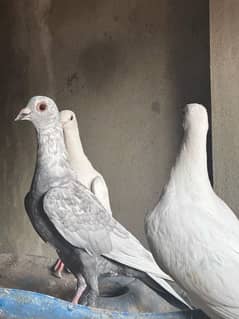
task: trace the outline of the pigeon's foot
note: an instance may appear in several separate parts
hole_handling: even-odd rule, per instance
[[[88,301],[87,294],[86,295],[83,293],[79,301],[80,304],[84,306],[87,306],[88,305]]]
[[[98,293],[92,290],[88,293],[87,298],[87,306],[94,307],[96,307],[96,302],[99,295],[98,294]]]
[[[53,268],[52,272],[54,276],[61,279],[62,277],[62,272],[64,268],[64,263],[60,260],[62,259],[58,259],[54,265]]]

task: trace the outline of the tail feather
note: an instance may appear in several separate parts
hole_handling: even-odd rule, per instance
[[[163,278],[167,280],[174,280],[162,270],[160,268],[155,261],[151,253],[146,249],[142,245],[135,237],[130,234],[130,237],[126,240],[121,241],[119,237],[114,237],[114,234],[111,234],[113,245],[113,249],[108,253],[103,255],[108,258],[120,263],[136,269],[143,272],[155,274],[155,276]]]
[[[190,309],[192,309],[192,307],[172,288],[165,280],[160,277],[153,274],[148,273],[147,275],[148,275],[143,281],[149,286],[153,289],[157,291],[162,292],[162,289],[159,288],[161,287],[168,293],[176,299],[173,301],[177,301],[176,306],[184,305]],[[172,302],[172,300],[169,295],[169,298],[165,298],[170,302]],[[180,303],[179,305],[178,303],[179,301]],[[159,285],[160,287],[157,286]]]
[[[113,232],[111,235],[111,239],[113,244],[112,249],[109,253],[103,254],[103,256],[134,269],[141,272],[146,274],[155,282],[159,285],[166,291],[175,298],[188,307],[190,307],[187,302],[183,300],[183,298],[164,280],[173,281],[171,277],[161,270],[154,259],[151,253],[143,247],[141,243],[132,235],[129,233],[127,240],[123,239],[119,236]]]

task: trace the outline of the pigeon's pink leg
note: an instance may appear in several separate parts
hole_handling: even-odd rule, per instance
[[[72,298],[72,302],[74,305],[78,304],[79,300],[81,297],[86,288],[86,284],[84,279],[83,276],[79,275],[77,282],[77,290],[75,294],[73,300]]]
[[[78,287],[75,295],[73,299],[72,298],[72,303],[76,305],[77,303],[78,305],[79,300],[83,293],[85,289],[85,287],[79,287],[79,289]]]
[[[61,262],[60,258],[59,260],[58,258],[57,260],[54,267],[54,271],[57,271]]]
[[[60,260],[62,259],[58,259],[54,267],[54,275],[58,277],[58,278],[62,278],[62,272],[64,268],[64,263]]]
[[[62,272],[64,268],[64,263],[61,261],[60,265],[57,272],[60,277],[62,276]]]

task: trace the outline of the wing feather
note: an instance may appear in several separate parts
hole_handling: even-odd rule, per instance
[[[69,243],[76,247],[83,248],[93,254],[99,254],[118,262],[141,271],[154,274],[160,276],[165,279],[170,280],[172,279],[160,269],[153,258],[151,253],[144,248],[140,242],[108,213],[91,192],[84,189],[84,192],[75,191],[74,185],[70,187],[59,187],[53,188],[46,193],[43,201],[44,211],[60,233]]]

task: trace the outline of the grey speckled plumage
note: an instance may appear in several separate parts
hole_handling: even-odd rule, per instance
[[[212,188],[208,177],[206,144],[208,127],[208,118],[206,109],[200,104],[191,104],[187,106],[184,124],[184,137],[179,155],[173,168],[168,182],[154,211],[147,216],[145,222],[146,235],[152,252],[159,265],[172,276],[179,285],[186,291],[193,302],[212,318],[239,319],[239,221],[232,211],[215,193]]]
[[[172,280],[156,264],[151,254],[141,245],[139,241],[112,217],[92,193],[80,183],[69,165],[66,152],[61,124],[59,118],[59,113],[54,101],[46,97],[34,97],[29,102],[26,108],[19,113],[17,119],[26,119],[32,121],[37,131],[38,142],[37,159],[35,172],[30,190],[25,200],[25,207],[33,225],[40,236],[54,247],[65,264],[78,279],[78,289],[74,301],[77,302],[85,287],[80,274],[82,274],[90,291],[88,295],[88,304],[93,305],[98,294],[98,277],[103,274],[122,274],[136,277],[148,283],[152,280],[169,293],[182,302],[181,298],[165,280]]]

